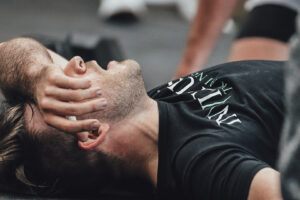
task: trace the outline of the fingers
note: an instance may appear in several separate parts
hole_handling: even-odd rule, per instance
[[[85,141],[88,134],[86,131],[96,130],[99,128],[99,124],[98,120],[89,119],[85,120],[79,120],[75,121],[66,119],[65,116],[77,116],[101,110],[108,104],[104,98],[99,98],[101,94],[100,88],[91,88],[91,81],[81,76],[82,74],[86,73],[87,68],[83,60],[79,57],[73,57],[63,70],[56,66],[47,68],[44,73],[39,84],[37,84],[37,93],[36,98],[40,107],[43,112],[44,121],[50,125],[66,132],[72,132],[77,133],[78,139]]]
[[[81,101],[86,99],[90,99],[100,97],[102,93],[101,92],[100,88],[90,88],[83,90],[82,89],[74,90],[58,88],[53,86],[49,86],[45,88],[45,95],[62,101]]]
[[[53,73],[49,75],[49,82],[53,84],[58,87],[62,88],[75,89],[86,89],[90,87],[91,85],[91,81],[87,79],[81,78],[75,78],[69,77],[63,74],[59,73]]]
[[[88,131],[98,130],[98,129],[100,125],[99,121],[94,119],[79,120],[73,121],[75,120],[69,120],[64,117],[56,115],[52,113],[48,112],[44,113],[44,121],[48,124],[52,126],[65,132],[72,133],[76,133]]]
[[[77,135],[77,136],[80,141],[85,142],[88,140],[88,136],[89,132],[80,132],[75,134]]]
[[[55,99],[49,98],[44,98],[40,103],[41,108],[44,110],[49,110],[57,114],[64,115],[72,115],[77,116],[96,111],[102,110],[106,107],[107,103],[106,99],[102,98],[98,99],[93,99],[88,101],[82,102],[62,102]]]
[[[63,88],[78,89],[85,89],[89,87],[90,87],[91,84],[89,80],[85,79],[81,79],[71,78],[85,73],[87,69],[85,64],[81,57],[78,56],[74,56],[69,62],[64,69],[64,74],[57,74],[57,77],[51,77],[53,82],[57,85],[56,86]]]

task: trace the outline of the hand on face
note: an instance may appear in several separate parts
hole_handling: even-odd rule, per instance
[[[86,131],[98,130],[100,124],[98,120],[94,119],[76,120],[76,121],[65,118],[68,116],[77,116],[101,110],[106,106],[106,99],[101,98],[101,88],[91,87],[91,81],[85,78],[79,78],[79,76],[85,74],[87,69],[83,61],[80,57],[73,57],[63,70],[56,66],[50,66],[41,74],[41,78],[36,86],[36,99],[42,113],[44,121],[49,125],[64,131],[66,132],[75,133]],[[86,137],[83,133],[80,135]],[[85,137],[80,139],[85,140]]]

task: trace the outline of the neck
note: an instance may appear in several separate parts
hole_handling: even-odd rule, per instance
[[[157,102],[151,99],[147,109],[142,111],[133,121],[132,124],[135,128],[141,137],[141,144],[143,144],[142,149],[146,150],[143,156],[142,164],[141,166],[145,176],[148,179],[156,186],[157,181],[158,159],[158,144],[159,118]],[[147,144],[149,148],[145,148]]]
[[[155,186],[157,181],[158,155],[158,111],[157,103],[153,99],[148,98],[145,102],[145,105],[141,107],[125,120],[120,123],[115,125],[113,129],[114,134],[110,134],[113,138],[114,148],[113,152],[119,157],[127,163],[127,167],[129,172],[135,174],[138,172],[142,176],[151,181]]]

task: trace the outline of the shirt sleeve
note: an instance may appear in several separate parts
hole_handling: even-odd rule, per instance
[[[206,141],[202,139],[200,144],[196,140],[184,146],[178,154],[175,160],[175,175],[177,183],[184,193],[190,199],[215,200],[222,200],[226,199],[235,200],[246,200],[248,196],[250,186],[253,178],[258,171],[266,167],[270,167],[265,163],[257,159],[252,155],[246,152],[240,147],[238,145],[222,142],[216,142]]]

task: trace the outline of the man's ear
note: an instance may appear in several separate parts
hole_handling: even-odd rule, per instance
[[[63,71],[64,71],[65,75],[73,77],[76,77],[85,73],[87,68],[83,60],[80,56],[76,56],[72,58],[65,67]]]
[[[97,133],[90,133],[87,141],[83,142],[82,141],[78,141],[78,145],[81,149],[86,150],[90,150],[96,147],[102,143],[105,139],[107,133],[109,129],[109,125],[106,123],[102,123],[99,128]]]

